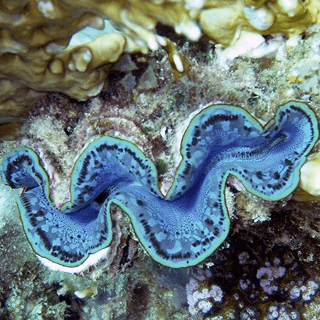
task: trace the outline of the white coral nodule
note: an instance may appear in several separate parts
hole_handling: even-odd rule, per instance
[[[208,313],[211,310],[215,303],[221,303],[223,298],[223,292],[220,287],[216,285],[212,285],[209,291],[208,287],[198,291],[199,287],[198,284],[190,281],[189,285],[192,286],[193,284],[193,289],[187,287],[187,296],[189,307],[189,311],[191,315],[197,315],[200,311],[204,314]],[[190,290],[191,289],[191,293]]]

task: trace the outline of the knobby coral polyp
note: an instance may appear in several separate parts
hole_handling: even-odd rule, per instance
[[[120,207],[129,215],[135,231],[141,243],[153,259],[164,265],[174,268],[191,266],[199,263],[209,256],[224,241],[228,234],[230,223],[226,206],[224,192],[227,177],[231,173],[240,180],[248,191],[264,199],[272,201],[286,197],[295,189],[299,181],[299,171],[312,147],[318,139],[318,124],[314,114],[307,105],[297,102],[289,102],[279,108],[275,118],[264,127],[244,110],[236,106],[219,105],[208,107],[194,117],[184,135],[181,145],[182,160],[176,172],[175,180],[165,198],[158,189],[156,167],[135,145],[127,141],[107,136],[102,137],[90,143],[77,160],[72,174],[70,191],[71,200],[62,206],[61,210],[56,209],[50,201],[48,176],[42,167],[35,152],[27,148],[20,148],[7,155],[2,164],[2,180],[12,188],[25,188],[20,197],[18,203],[25,232],[34,250],[42,259],[64,267],[71,271],[85,265],[88,257],[96,256],[107,249],[112,239],[110,205],[114,203]]]

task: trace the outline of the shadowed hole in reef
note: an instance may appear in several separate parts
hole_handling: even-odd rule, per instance
[[[67,305],[67,308],[65,309],[64,316],[63,320],[80,320],[81,318],[82,309],[84,305],[83,301],[74,297],[69,293],[68,293],[64,295],[59,295],[59,301],[62,302],[64,301]]]
[[[149,295],[149,289],[147,285],[141,283],[137,283],[134,288],[132,292],[131,303],[130,302],[127,308],[127,320],[136,320],[145,319],[145,317],[144,316],[148,309]]]

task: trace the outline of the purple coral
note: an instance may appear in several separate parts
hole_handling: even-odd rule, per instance
[[[282,305],[280,306],[276,305],[272,305],[274,306],[270,306],[268,312],[268,318],[267,316],[266,320],[298,320],[299,318],[299,313],[291,307],[289,307]]]
[[[301,287],[302,295],[303,300],[306,301],[310,301],[314,295],[315,295],[318,290],[319,286],[315,281],[311,280],[309,280],[306,284],[306,285]]]
[[[189,311],[191,315],[197,315],[200,311],[205,314],[211,310],[215,303],[219,303],[222,302],[223,296],[223,292],[221,288],[217,285],[213,285],[209,288],[200,289],[199,283],[195,279],[191,279],[186,286],[187,299],[189,306]]]
[[[258,269],[257,274],[257,278],[260,279],[260,285],[265,292],[270,295],[271,295],[277,292],[279,288],[277,287],[279,286],[272,285],[272,281],[279,278],[283,277],[286,271],[286,267],[274,266],[268,266],[266,267],[262,267]]]

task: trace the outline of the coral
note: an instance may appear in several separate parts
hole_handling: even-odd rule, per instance
[[[319,5],[315,0],[307,4],[294,0],[285,1],[279,0],[274,2],[266,0],[256,2],[251,0],[243,1],[236,1],[232,0],[226,1],[212,0],[205,3],[205,9],[201,10],[200,17],[200,22],[203,32],[219,43],[221,43],[226,46],[231,44],[233,40],[239,37],[238,30],[251,31],[265,35],[270,34],[283,33],[290,37],[301,33],[309,26],[316,23],[318,19],[317,12]]]
[[[267,294],[273,294],[277,292],[279,287],[272,285],[272,281],[276,279],[278,279],[284,276],[285,272],[286,271],[284,267],[277,266],[269,266],[269,264],[266,265],[268,266],[259,268],[257,272],[257,277],[260,281],[260,285]],[[277,264],[280,264],[277,260]]]
[[[45,91],[58,91],[80,100],[96,95],[101,91],[110,66],[115,62],[124,51],[130,52],[139,51],[146,53],[148,47],[156,49],[160,42],[175,59],[182,73],[184,68],[176,49],[170,45],[170,41],[160,37],[156,37],[155,26],[158,22],[176,26],[177,32],[183,33],[196,40],[200,35],[200,30],[190,17],[188,11],[182,2],[174,2],[168,1],[164,6],[155,1],[126,1],[121,3],[115,1],[79,3],[72,1],[29,1],[4,2],[1,7],[2,17],[0,22],[1,38],[0,91],[0,115],[10,114],[18,116],[26,112],[26,107],[30,107],[36,97],[43,97]],[[109,20],[127,33],[119,33],[111,24]]]
[[[219,316],[226,319],[239,319],[244,320],[253,319],[316,319],[320,308],[314,306],[319,302],[319,259],[306,258],[307,251],[299,257],[300,250],[304,250],[311,238],[306,235],[302,245],[300,240],[304,232],[297,233],[299,226],[294,227],[292,236],[297,237],[296,241],[301,246],[290,249],[291,240],[277,244],[276,240],[280,241],[284,229],[292,229],[292,223],[287,221],[287,216],[292,209],[289,204],[287,212],[283,212],[281,218],[277,220],[279,227],[273,227],[271,222],[267,222],[267,229],[260,223],[252,226],[250,231],[235,232],[228,240],[231,246],[227,246],[203,265],[204,269],[198,268],[186,287],[190,314],[202,313],[197,303],[201,300],[195,300],[191,293],[197,291],[195,298],[204,297],[203,292],[208,293],[212,287],[218,287],[222,299],[216,304],[212,298],[207,299],[211,304],[211,308],[206,309],[206,317],[214,319]],[[272,215],[274,220],[279,213],[274,211]],[[317,244],[311,245],[313,250]],[[264,242],[266,237],[270,240]],[[260,232],[265,230],[264,235]]]
[[[290,194],[298,182],[298,172],[305,159],[318,137],[317,123],[313,113],[305,104],[291,102],[279,108],[275,121],[270,122],[265,129],[242,109],[223,105],[206,108],[192,120],[181,143],[183,158],[177,170],[175,180],[166,198],[162,197],[157,185],[157,176],[154,164],[135,146],[127,141],[106,136],[92,142],[79,157],[73,170],[70,193],[72,199],[63,205],[60,211],[53,207],[49,197],[49,180],[35,153],[27,148],[17,150],[7,156],[2,164],[2,180],[12,188],[26,187],[18,202],[25,231],[33,248],[43,261],[49,260],[64,267],[72,268],[87,264],[86,259],[95,260],[105,254],[112,238],[110,207],[112,203],[117,204],[128,214],[139,239],[147,251],[156,261],[171,267],[183,267],[197,264],[210,255],[225,239],[229,230],[229,220],[224,197],[224,189],[227,176],[231,173],[241,180],[247,189],[256,195],[269,200],[277,200]],[[210,192],[213,180],[219,188]],[[303,146],[299,152],[299,146]]]
[[[122,52],[125,44],[125,40],[123,36],[119,34],[108,34],[101,39],[92,41],[88,44],[67,48],[61,53],[56,53],[48,52],[42,47],[32,49],[28,47],[28,51],[20,54],[6,52],[1,54],[0,76],[1,80],[0,84],[1,92],[0,100],[2,104],[0,111],[1,116],[7,114],[18,116],[25,112],[24,106],[30,106],[37,96],[42,97],[41,91],[56,91],[64,93],[79,100],[86,99],[97,94],[101,91],[108,70],[113,62],[117,61]],[[104,43],[103,47],[99,42]]]
[[[307,161],[302,167],[300,171],[300,180],[298,188],[295,191],[293,195],[293,199],[300,201],[319,201],[320,199],[320,156],[319,152],[311,155]]]
[[[116,256],[109,266],[109,256],[87,270],[75,275],[50,270],[41,264],[34,253],[23,230],[16,202],[22,189],[14,190],[3,185],[0,178],[0,251],[1,255],[0,284],[0,318],[16,320],[21,316],[32,318],[53,319],[113,320],[128,319],[212,319],[216,320],[247,319],[268,319],[270,306],[284,316],[294,312],[299,314],[299,319],[320,319],[320,289],[315,290],[309,301],[303,301],[300,288],[313,288],[312,283],[320,284],[320,242],[319,203],[290,201],[290,196],[273,203],[251,195],[234,176],[229,176],[226,185],[226,199],[231,222],[229,236],[215,252],[203,262],[194,267],[173,269],[164,267],[153,261],[139,244],[135,259],[127,266],[126,259],[131,240],[138,242],[127,215],[117,213],[113,219],[113,230]],[[318,90],[305,91],[299,82],[288,81],[288,77],[302,62],[312,64],[312,59],[318,55],[319,32],[309,29],[295,46],[282,45],[276,56],[254,59],[243,56],[228,62],[228,69],[222,68],[216,55],[217,49],[205,39],[199,43],[191,43],[181,38],[175,38],[182,53],[187,56],[191,66],[188,75],[176,81],[172,78],[169,62],[162,51],[151,52],[150,57],[139,54],[129,56],[138,69],[130,71],[137,82],[150,63],[157,78],[158,86],[151,91],[139,91],[137,85],[129,92],[119,83],[127,71],[110,71],[108,84],[99,97],[79,102],[57,93],[49,93],[48,98],[35,103],[36,108],[29,113],[21,128],[22,138],[16,141],[0,141],[0,159],[16,148],[27,146],[37,152],[49,176],[53,200],[58,207],[69,200],[70,177],[75,160],[86,142],[105,134],[134,142],[155,164],[158,158],[164,159],[169,171],[159,178],[159,187],[171,185],[177,166],[181,160],[179,149],[181,138],[193,115],[212,103],[240,105],[263,124],[276,115],[276,106],[290,100],[297,100],[308,103],[319,118],[320,96]],[[185,285],[194,277],[202,289],[215,285],[220,287],[223,293],[223,301],[214,304],[208,314],[189,315]],[[266,267],[286,267],[286,273],[283,277],[273,280],[271,285],[279,288],[275,295],[267,295],[256,276],[258,269]],[[80,299],[74,293],[88,288],[94,284],[98,294]],[[308,68],[309,64],[305,66],[308,74],[300,80],[307,82],[315,75],[319,77],[318,71]],[[8,309],[8,303],[16,299],[24,306],[25,314],[19,309]],[[202,268],[210,270],[211,276],[203,280],[198,279],[197,274]],[[148,287],[148,300],[138,298],[138,294]],[[241,290],[240,283],[249,283],[248,290]],[[132,309],[133,296],[136,304],[145,304]],[[55,168],[55,175],[51,176],[49,167]],[[300,296],[296,299],[294,293],[300,290]],[[277,266],[275,258],[281,259]],[[29,315],[33,307],[35,312]]]
[[[123,52],[147,52],[149,48],[154,50],[162,46],[168,53],[168,57],[177,78],[189,71],[189,62],[178,52],[176,44],[158,34],[157,25],[167,25],[173,27],[176,33],[185,35],[189,40],[198,41],[202,32],[218,43],[224,46],[231,46],[245,35],[257,39],[256,45],[266,44],[262,35],[271,35],[282,33],[288,36],[299,35],[309,26],[318,22],[319,3],[315,0],[302,2],[295,0],[281,1],[249,1],[231,0],[227,1],[211,0],[193,2],[188,0],[170,1],[144,0],[136,1],[128,0],[120,2],[113,0],[103,1],[75,2],[70,0],[58,1],[33,0],[25,1],[5,2],[1,6],[2,18],[0,22],[1,37],[0,90],[0,115],[22,115],[33,103],[35,98],[44,96],[46,91],[56,91],[64,93],[75,99],[82,100],[98,94],[102,89],[110,68]],[[151,83],[141,83],[139,87],[147,89],[155,87],[156,83],[152,76],[145,74]],[[260,49],[261,54],[270,52],[270,48]]]
[[[268,308],[268,315],[267,319],[274,320],[288,319],[289,320],[295,320],[299,319],[299,314],[297,311],[290,307],[287,307],[279,305],[275,305]]]
[[[223,299],[223,293],[220,287],[216,285],[211,285],[210,288],[205,288],[201,289],[200,287],[201,281],[212,276],[211,271],[207,270],[202,277],[198,277],[199,282],[195,279],[192,278],[186,286],[187,299],[189,307],[189,311],[191,315],[195,315],[200,312],[204,314],[208,313],[213,308],[215,303],[221,303]]]

